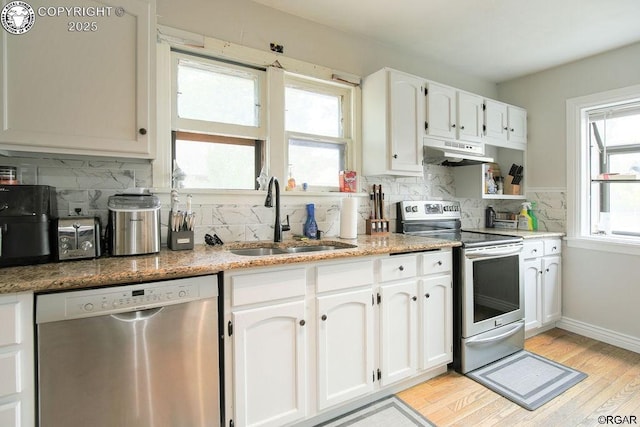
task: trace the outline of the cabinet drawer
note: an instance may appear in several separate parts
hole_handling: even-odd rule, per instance
[[[544,255],[544,244],[542,240],[525,240],[523,246],[524,246],[523,251],[523,258],[526,259],[539,257]]]
[[[383,282],[407,278],[416,276],[417,272],[417,259],[416,255],[407,255],[405,256],[395,256],[383,259],[380,260],[380,281]]]
[[[0,354],[0,378],[3,378],[0,382],[0,397],[1,397],[20,392],[20,386],[19,379],[20,377],[19,352],[8,353]]]
[[[303,267],[297,269],[281,270],[237,275],[230,278],[231,290],[231,304],[235,306],[264,302],[305,295],[306,287],[306,271]]]
[[[544,240],[544,255],[550,255],[557,254],[561,253],[561,240],[559,239],[546,239],[548,240]]]
[[[0,426],[11,427],[20,427],[20,416],[19,418],[20,410],[20,403],[21,402],[17,401],[6,404],[0,406]]]
[[[20,305],[14,297],[8,297],[6,298],[0,299],[0,325],[3,325],[0,328],[0,346],[16,344],[20,343],[20,339],[17,326],[18,326],[18,320],[20,313]]]
[[[451,272],[452,268],[452,250],[442,250],[422,254],[421,257],[422,260],[421,275],[425,275],[445,273]]]
[[[372,260],[364,260],[366,261],[349,262],[321,265],[316,268],[316,290],[318,293],[355,287],[372,284],[374,280],[373,274],[374,268]]]

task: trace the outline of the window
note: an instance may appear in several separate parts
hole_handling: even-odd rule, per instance
[[[568,231],[570,243],[579,247],[615,251],[626,251],[630,245],[640,246],[640,86],[635,86],[567,100],[568,196]]]
[[[256,189],[256,180],[255,171],[261,167],[261,160],[264,156],[264,145],[261,141],[184,132],[173,132],[173,147],[174,159],[182,170],[187,171],[181,186],[185,188],[246,189]],[[248,165],[241,168],[237,165]]]
[[[590,191],[591,204],[590,208],[591,214],[590,225],[591,233],[597,235],[640,236],[640,181],[636,182],[636,178],[640,178],[640,103],[625,103],[587,110],[589,137],[589,158],[591,182]]]
[[[351,139],[351,95],[350,88],[340,85],[315,81],[289,76],[285,84],[285,127],[288,146],[288,160],[291,172],[299,184],[306,183],[313,189],[339,189],[339,172],[348,168],[348,159],[352,144]]]
[[[178,181],[174,181],[173,186],[189,188],[226,189],[256,189],[256,181],[264,162],[266,131],[263,116],[265,70],[247,67],[198,56],[172,51],[173,70],[172,107],[172,159],[184,174]]]

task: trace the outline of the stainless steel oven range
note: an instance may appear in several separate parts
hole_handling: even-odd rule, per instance
[[[459,373],[466,373],[523,349],[524,345],[524,288],[522,251],[523,245],[521,237],[499,235],[461,230],[461,215],[459,203],[454,201],[405,201],[397,204],[397,218],[396,231],[405,234],[460,241],[462,246],[454,248],[453,306],[454,312],[454,357],[453,366]]]

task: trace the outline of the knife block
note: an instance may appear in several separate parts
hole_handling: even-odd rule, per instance
[[[509,180],[505,180],[503,194],[508,195],[521,195],[521,185],[516,184],[516,185],[510,183]]]
[[[365,221],[366,225],[366,235],[384,235],[389,234],[389,221],[384,219],[368,219]]]

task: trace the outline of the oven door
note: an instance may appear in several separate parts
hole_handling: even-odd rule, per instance
[[[523,246],[521,242],[514,244],[496,245],[474,248],[462,248],[462,259],[462,337],[467,338],[519,320],[524,319],[524,274],[522,254]]]

